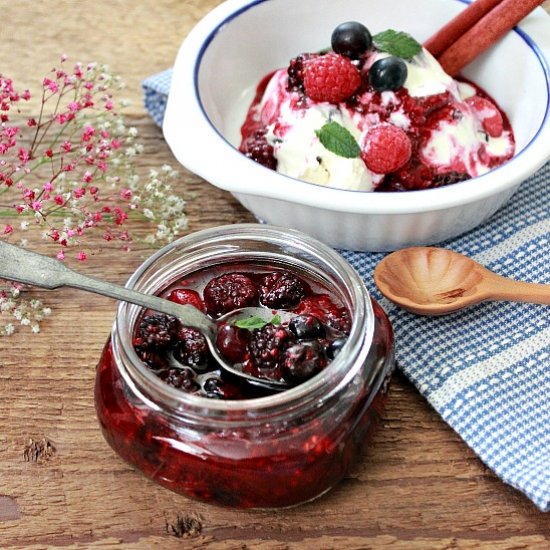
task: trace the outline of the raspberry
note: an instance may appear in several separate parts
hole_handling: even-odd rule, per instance
[[[205,306],[199,295],[196,291],[190,289],[180,288],[172,290],[168,296],[168,300],[180,304],[189,304],[193,306],[201,311],[205,312]]]
[[[235,273],[228,273],[212,279],[206,286],[203,292],[204,299],[207,311],[211,315],[216,317],[239,308],[256,305],[258,292],[254,283],[250,278],[243,274]]]
[[[179,326],[179,322],[176,318],[162,314],[143,315],[136,332],[136,337],[134,341],[134,345],[141,350],[151,350],[168,347],[173,342]]]
[[[311,292],[310,286],[294,274],[284,271],[282,272],[274,272],[264,276],[260,281],[259,285],[260,289],[260,300],[263,305],[273,308],[284,309],[296,306],[304,296]]]
[[[206,340],[204,336],[199,330],[188,327],[180,327],[177,334],[178,342],[174,356],[176,360],[185,365],[193,367],[202,366],[206,364],[208,357],[208,349]]]
[[[303,71],[303,80],[305,92],[308,97],[315,101],[324,101],[332,103],[338,103],[352,96],[361,84],[361,77],[358,69],[349,58],[343,56],[335,53],[328,53],[305,62],[305,67]]]
[[[489,136],[494,137],[498,137],[503,133],[504,125],[502,114],[492,102],[485,98],[478,96],[473,96],[466,99],[466,103],[474,110],[481,121],[482,127]]]
[[[250,357],[253,365],[263,373],[267,370],[274,370],[279,366],[283,353],[293,342],[293,337],[291,333],[282,326],[275,326],[272,324],[267,324],[260,329],[255,329],[252,333],[249,345]]]
[[[247,157],[264,166],[273,170],[276,170],[277,166],[277,161],[274,156],[274,150],[265,137],[266,131],[265,129],[261,129],[250,136],[244,141],[240,148],[241,152],[245,154]]]
[[[363,149],[361,154],[362,158],[369,170],[378,174],[384,174],[396,171],[408,162],[411,156],[412,150],[411,140],[403,130],[391,124],[382,124],[369,129],[365,136]]]

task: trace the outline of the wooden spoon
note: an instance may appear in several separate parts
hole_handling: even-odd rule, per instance
[[[550,305],[550,285],[522,282],[509,279],[498,275],[484,267],[472,259],[451,250],[431,247],[411,247],[394,252],[385,257],[375,268],[374,279],[382,294],[395,303],[411,312],[424,315],[443,315],[486,300],[503,300],[534,303]]]

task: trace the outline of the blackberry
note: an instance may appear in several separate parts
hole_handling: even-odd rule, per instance
[[[209,355],[207,343],[205,337],[199,330],[188,327],[181,327],[177,333],[177,346],[174,355],[177,361],[185,365],[192,367],[198,367],[206,364]]]
[[[200,388],[200,387],[195,378],[196,374],[192,368],[185,368],[181,369],[177,368],[171,368],[159,374],[159,377],[167,384],[177,389],[181,389],[191,393],[197,392]]]
[[[437,174],[433,177],[432,184],[433,187],[440,187],[464,181],[470,179],[471,177],[468,173],[464,173],[453,171],[452,171],[441,174]]]
[[[323,369],[324,369],[327,363],[327,358],[323,349],[318,342],[310,342],[308,343],[298,343],[286,349],[284,353],[282,367],[283,365],[283,373],[286,379],[298,381],[304,381],[310,378]]]
[[[152,314],[143,316],[139,324],[134,342],[135,347],[144,350],[151,350],[168,347],[173,343],[176,334],[179,327],[179,321],[174,317],[162,314]]]
[[[264,166],[275,171],[277,167],[277,161],[274,155],[274,151],[273,146],[269,144],[266,138],[266,130],[262,129],[247,138],[241,146],[241,150],[247,157]]]
[[[317,338],[321,338],[325,336],[325,330],[321,322],[317,318],[312,315],[298,315],[290,320],[288,327],[298,340],[308,340]]]
[[[303,94],[305,93],[304,82],[303,82],[305,63],[308,60],[314,57],[314,54],[302,54],[292,59],[290,62],[287,70],[288,76],[287,90],[290,92],[294,91]]]
[[[271,308],[282,309],[290,308],[298,305],[302,298],[311,292],[309,285],[304,281],[292,273],[284,271],[274,272],[264,276],[259,283],[260,302],[264,305]]]
[[[261,371],[276,369],[279,365],[283,353],[294,341],[293,335],[288,330],[281,326],[275,326],[269,323],[260,329],[254,329],[251,335],[251,339],[249,344],[250,358],[254,366]]]
[[[303,315],[313,315],[318,319],[327,327],[342,334],[349,334],[351,327],[351,319],[348,310],[344,307],[337,304],[326,294],[321,294],[308,297],[303,299],[296,310],[296,313]]]
[[[258,291],[253,281],[247,275],[236,273],[228,273],[212,279],[206,286],[203,292],[204,301],[206,306],[207,312],[214,317],[219,316],[239,308],[255,305],[257,301]]]

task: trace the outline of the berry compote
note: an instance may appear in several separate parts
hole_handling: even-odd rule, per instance
[[[226,357],[256,375],[292,380],[297,386],[285,391],[271,393],[223,373],[210,355],[201,334],[172,318],[123,303],[98,366],[95,395],[97,414],[107,441],[121,457],[161,484],[183,494],[211,503],[246,508],[270,508],[295,505],[316,498],[334,486],[360,458],[384,405],[393,368],[393,338],[390,323],[381,308],[370,299],[356,272],[333,250],[297,232],[255,224],[243,224],[202,231],[176,241],[149,259],[130,279],[128,286],[198,307],[215,319],[234,308],[254,305],[294,311],[298,315],[288,323],[273,319],[255,326],[224,325],[218,335],[218,347]]]

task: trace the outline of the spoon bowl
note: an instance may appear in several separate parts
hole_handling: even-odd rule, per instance
[[[394,252],[385,257],[376,267],[374,273],[374,280],[380,291],[385,297],[407,310],[420,315],[441,315],[453,312],[487,300],[504,300],[545,304],[550,304],[550,285],[531,283],[516,281],[500,276],[484,267],[472,259],[459,253],[447,249],[432,247],[411,247]]]
[[[267,323],[275,316],[279,317],[283,324],[296,315],[289,312],[260,307],[248,307],[234,310],[214,321],[196,308],[188,304],[180,304],[161,298],[80,274],[58,261],[41,254],[32,252],[0,240],[0,278],[49,289],[53,289],[66,286],[106,296],[134,304],[178,318],[184,326],[196,328],[204,335],[210,351],[222,369],[251,383],[271,390],[282,391],[294,386],[286,381],[256,377],[246,373],[238,366],[227,362],[217,349],[216,338],[220,326],[253,317],[259,317]]]

